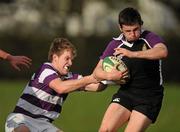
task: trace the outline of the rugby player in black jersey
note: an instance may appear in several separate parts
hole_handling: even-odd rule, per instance
[[[117,55],[121,56],[122,59],[129,69],[130,79],[126,84],[122,84],[116,93],[112,96],[112,101],[106,111],[100,127],[98,132],[115,132],[126,123],[127,123],[125,130],[125,132],[142,132],[146,130],[151,124],[155,122],[161,108],[163,97],[162,74],[161,63],[161,59],[166,58],[168,54],[168,51],[161,37],[150,31],[142,29],[143,22],[141,18],[140,13],[134,8],[129,7],[122,10],[119,14],[119,28],[121,32],[122,32],[118,38],[113,38],[109,43],[102,55],[94,71],[97,79],[105,79],[107,73],[102,69],[102,61],[106,56]]]

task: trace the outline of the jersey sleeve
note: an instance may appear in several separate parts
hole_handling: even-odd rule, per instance
[[[116,40],[112,40],[107,46],[103,53],[100,57],[100,59],[104,59],[105,57],[113,55],[114,51],[115,48],[118,47],[119,44],[118,43]]]
[[[156,34],[152,32],[147,32],[145,36],[145,39],[152,48],[157,44],[160,43],[165,43],[163,39],[159,36]]]
[[[83,77],[82,75],[75,73],[70,72],[64,77],[66,81],[67,80],[79,79]]]
[[[48,84],[53,80],[60,77],[58,75],[54,70],[50,69],[44,69],[40,75],[38,79],[38,82],[41,83]]]

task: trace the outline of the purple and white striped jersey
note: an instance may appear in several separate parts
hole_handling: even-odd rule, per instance
[[[21,113],[25,115],[29,116],[33,118],[39,118],[44,119],[50,122],[51,122],[59,116],[62,108],[62,105],[66,98],[68,94],[59,94],[51,88],[49,87],[49,83],[53,80],[57,78],[61,78],[62,80],[77,79],[81,77],[82,76],[78,74],[74,74],[70,72],[69,72],[67,76],[62,76],[57,72],[59,71],[55,70],[51,64],[52,63],[43,63],[36,73],[34,73],[34,74],[29,82],[25,88],[22,95],[18,101],[14,110],[13,113]]]

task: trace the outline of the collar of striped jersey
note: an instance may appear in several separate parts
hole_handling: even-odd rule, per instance
[[[61,79],[62,80],[66,80],[73,77],[73,76],[72,72],[68,72],[68,74],[66,75],[61,75],[58,70],[57,70],[53,67],[52,63],[48,62],[43,63],[50,66],[57,72],[57,73]]]

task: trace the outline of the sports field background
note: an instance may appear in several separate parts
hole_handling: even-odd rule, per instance
[[[63,109],[61,115],[58,120],[54,122],[55,125],[61,128],[66,132],[97,132],[102,118],[105,111],[108,105],[112,95],[117,89],[117,87],[109,87],[105,91],[97,93],[81,92],[77,92],[71,93],[64,104]],[[180,84],[165,84],[165,93],[163,105],[162,109],[156,123],[149,128],[147,132],[180,132],[180,107],[179,103],[180,99]],[[0,91],[1,89],[0,98],[0,132],[4,132],[4,126],[5,120],[7,116],[13,109],[18,99],[22,92],[23,88],[26,84],[26,81],[17,81],[9,80],[7,81],[0,81]],[[118,131],[123,131],[122,129]]]

